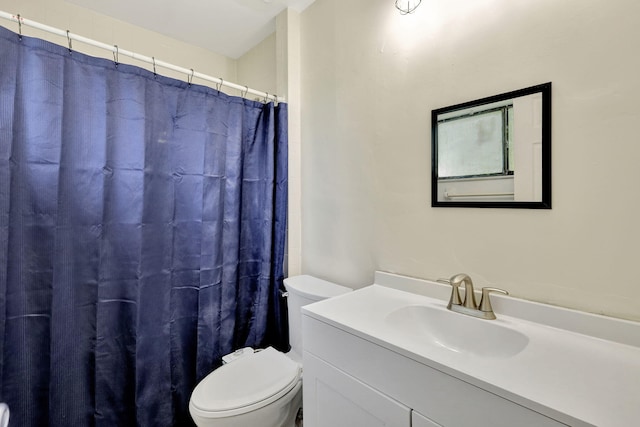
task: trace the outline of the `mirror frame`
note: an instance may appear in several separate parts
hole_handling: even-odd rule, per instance
[[[485,208],[510,208],[533,209],[551,209],[551,103],[551,82],[542,84],[493,96],[483,98],[433,110],[431,116],[431,164],[432,170],[431,177],[432,207],[462,207]],[[542,93],[542,189],[542,201],[438,201],[437,131],[438,115],[468,108],[533,94]]]

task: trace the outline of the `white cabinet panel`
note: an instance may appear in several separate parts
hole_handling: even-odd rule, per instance
[[[307,358],[312,354],[355,379],[412,409],[428,415],[430,419],[445,427],[558,427],[567,425],[524,406],[504,398],[394,352],[323,322],[303,316],[305,377],[303,385],[307,382]],[[307,403],[306,387],[303,395],[305,410],[305,419],[308,408],[316,403]],[[460,408],[474,408],[471,410],[460,410]]]
[[[409,427],[411,422],[411,410],[407,407],[388,397],[310,354],[304,354],[304,367],[303,394],[305,402],[304,411],[304,427]]]
[[[439,424],[438,424],[415,411],[412,411],[412,422],[411,426],[414,427],[443,427]]]

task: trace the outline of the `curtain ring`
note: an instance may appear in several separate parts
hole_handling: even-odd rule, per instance
[[[70,31],[68,30],[66,30],[66,32],[68,43],[68,48],[70,55],[72,52],[72,41],[70,35]]]
[[[191,86],[193,81],[194,73],[194,69],[189,69],[191,70],[191,74],[187,76],[188,80],[188,85]]]
[[[20,14],[17,14],[16,18],[18,23],[19,35],[19,40],[22,40],[22,18]]]
[[[152,57],[153,69],[154,77],[157,77],[156,66],[156,64],[155,57]]]
[[[119,49],[117,45],[114,45],[114,49],[113,54],[115,67],[117,68],[119,64]]]
[[[219,83],[216,83],[216,89],[219,94],[221,89],[221,88],[223,85],[224,81],[221,77]]]
[[[241,96],[244,98],[245,98],[248,93],[249,89],[248,86],[245,86],[245,91],[243,91]]]

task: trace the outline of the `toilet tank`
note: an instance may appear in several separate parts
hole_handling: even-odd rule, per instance
[[[283,280],[288,294],[288,298],[289,338],[292,352],[301,358],[302,354],[302,335],[301,326],[302,317],[301,310],[302,306],[352,291],[352,289],[308,275],[292,276]]]

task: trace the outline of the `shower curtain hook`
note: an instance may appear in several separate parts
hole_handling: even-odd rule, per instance
[[[265,92],[264,102],[266,105],[269,101],[269,93],[267,92]]]
[[[119,64],[119,49],[117,45],[114,45],[114,49],[113,54],[115,67],[117,68]]]
[[[155,57],[152,57],[153,69],[154,77],[157,77],[156,66],[156,64]]]
[[[194,73],[194,69],[190,69],[192,74],[188,75],[188,85],[191,86],[193,81]]]
[[[19,35],[19,40],[22,40],[22,18],[20,14],[17,14],[16,18],[18,23]]]
[[[245,91],[243,91],[241,96],[244,98],[245,98],[248,93],[249,89],[249,87],[247,86],[245,86]]]
[[[216,83],[216,89],[218,93],[219,94],[224,81],[221,77],[219,83]]]
[[[70,55],[72,52],[72,41],[70,35],[70,31],[68,30],[66,30],[66,32],[68,43],[68,48]]]

